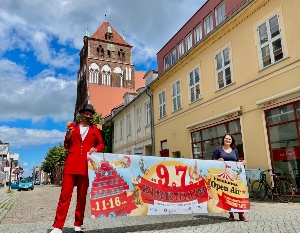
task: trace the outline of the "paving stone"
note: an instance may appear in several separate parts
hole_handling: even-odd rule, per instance
[[[124,217],[101,219],[92,219],[90,214],[89,205],[87,205],[83,230],[87,233],[114,233],[159,232],[166,233],[170,232],[174,233],[211,232],[223,233],[232,232],[236,233],[243,232],[255,233],[262,232],[300,232],[300,202],[285,203],[266,201],[268,202],[261,202],[251,201],[251,211],[245,214],[251,222],[244,222],[238,221],[236,214],[236,221],[232,222],[228,222],[228,213],[220,214],[215,214],[173,215],[134,217]],[[58,199],[60,191],[60,187],[40,185],[42,186],[35,186],[34,190],[18,192],[19,196],[2,219],[0,226],[0,233],[16,233],[20,232],[25,233],[48,233],[51,231]],[[73,233],[73,228],[76,194],[76,189],[75,189],[68,214],[63,233]],[[0,189],[0,202],[6,198],[4,191]]]

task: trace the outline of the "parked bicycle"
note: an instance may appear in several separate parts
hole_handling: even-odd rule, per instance
[[[266,177],[266,171],[270,172],[273,170],[269,169],[265,171],[263,170],[258,169],[260,170],[260,179],[253,182],[251,186],[252,195],[255,199],[260,201],[263,200],[266,196],[268,192],[272,195],[272,200],[274,200],[274,196],[276,195],[280,201],[286,203],[292,201],[293,198],[295,194],[295,190],[294,185],[290,182],[284,179],[280,179],[281,173],[271,173],[271,180],[270,184],[267,182]]]
[[[292,183],[294,183],[295,186],[297,191],[300,191],[300,174],[299,173],[297,174],[296,175]],[[296,167],[295,169],[291,169],[294,171],[298,171],[298,170]]]

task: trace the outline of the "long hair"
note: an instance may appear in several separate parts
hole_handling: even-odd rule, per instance
[[[224,140],[226,136],[230,136],[232,140],[231,144],[230,145],[231,148],[235,148],[236,147],[236,143],[234,137],[233,136],[229,134],[225,134],[222,138],[221,146],[222,145],[223,147],[224,143]]]

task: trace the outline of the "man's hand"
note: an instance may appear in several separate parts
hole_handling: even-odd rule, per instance
[[[93,147],[92,147],[89,152],[89,154],[94,153],[92,152],[97,152],[97,149]]]
[[[75,128],[68,128],[66,134],[66,139],[69,140],[71,136],[74,129]]]

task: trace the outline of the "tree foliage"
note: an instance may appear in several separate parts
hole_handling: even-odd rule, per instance
[[[42,170],[45,172],[50,173],[50,177],[52,181],[53,178],[53,170],[55,166],[59,165],[63,165],[65,161],[67,153],[67,149],[65,149],[63,145],[60,142],[59,146],[57,146],[51,147],[47,153],[43,163],[42,164]]]
[[[102,151],[105,153],[112,153],[112,149],[113,133],[113,129],[114,129],[113,125],[108,125],[110,126],[103,127],[101,131],[105,146],[104,150]]]
[[[97,112],[93,115],[93,119],[91,121],[92,124],[94,124],[100,129],[101,133],[105,146],[104,150],[102,151],[105,153],[112,153],[112,140],[113,126],[110,126],[102,127],[102,121],[101,114],[98,114]],[[77,115],[75,121],[75,122],[79,123],[81,119],[80,115]]]
[[[54,176],[53,171],[55,166],[59,166],[64,164],[66,158],[67,152],[67,148],[66,150],[60,142],[59,146],[57,146],[51,147],[47,153],[43,163],[42,164],[42,170],[50,174],[50,178],[52,181]],[[104,151],[103,152],[107,153],[111,153],[112,151],[112,141],[113,129],[113,125],[107,126],[103,128],[102,127],[102,121],[101,114],[95,113],[92,120],[91,119],[91,123],[96,125],[100,130],[104,141],[105,147]],[[75,122],[79,123],[81,120],[80,115],[76,115]]]

